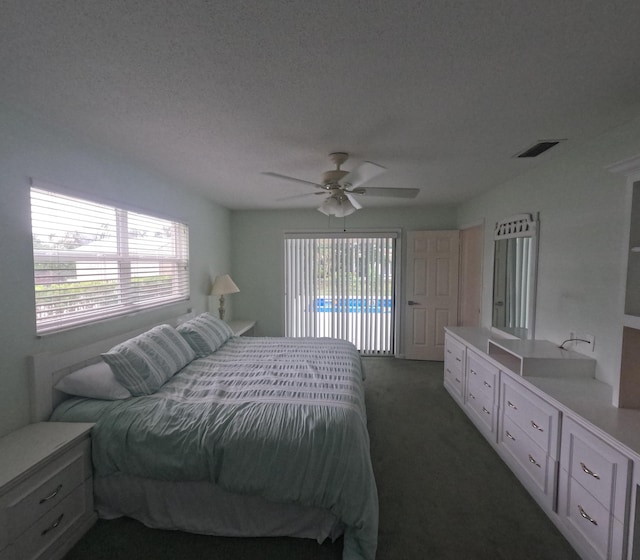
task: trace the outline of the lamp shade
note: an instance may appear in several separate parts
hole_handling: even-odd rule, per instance
[[[212,286],[211,291],[211,295],[225,295],[239,292],[240,290],[228,274],[224,274],[216,277]]]

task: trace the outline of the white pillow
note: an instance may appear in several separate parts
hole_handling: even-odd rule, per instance
[[[71,395],[106,400],[114,400],[125,399],[131,397],[131,393],[117,381],[109,365],[104,362],[101,362],[79,369],[64,377],[55,385],[55,389]]]

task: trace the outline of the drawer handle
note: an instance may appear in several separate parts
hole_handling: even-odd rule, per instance
[[[61,484],[47,496],[43,498],[39,501],[39,504],[42,504],[56,497],[60,491],[63,487],[63,485]]]
[[[469,392],[469,395],[471,399],[475,400],[477,398],[472,394],[474,393]]]
[[[541,432],[545,432],[543,431],[545,430],[538,425],[532,420],[531,421],[531,426],[535,429]]]
[[[584,473],[593,477],[599,480],[601,476],[597,473],[591,470],[582,462],[581,461],[580,465]]]
[[[447,349],[447,353],[450,354],[452,353],[451,350]]]
[[[447,368],[447,370],[446,368],[447,373],[451,374],[453,372],[449,371],[451,370]]]
[[[470,372],[474,375],[475,375],[477,374],[475,370],[471,369],[470,368]]]
[[[461,359],[458,357],[456,357],[456,361],[461,362]]]
[[[533,455],[529,454],[528,457],[530,463],[535,465],[540,468],[542,466],[531,456]]]
[[[456,382],[460,383],[460,379],[456,377],[455,380]]]
[[[578,505],[579,512],[582,517],[591,523],[597,526],[598,525],[597,521],[588,515],[580,505]]]
[[[491,388],[491,386],[487,381],[483,381],[484,386],[489,387],[487,388]]]
[[[483,412],[489,415],[492,413],[483,406],[482,409]]]
[[[64,516],[63,512],[56,520],[52,525],[42,531],[41,536],[43,536],[55,529],[60,525]]]
[[[506,433],[507,438],[512,439],[510,440],[516,441],[516,440],[508,430],[504,433]]]
[[[507,401],[507,405],[511,408],[515,410],[517,410],[517,406],[512,403],[511,401]]]

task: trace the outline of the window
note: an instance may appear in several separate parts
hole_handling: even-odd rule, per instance
[[[49,191],[34,184],[31,190],[31,209],[35,279],[36,329],[38,334],[49,333],[165,304],[189,299],[188,227],[184,224],[150,216]]]
[[[393,355],[395,305],[394,300],[394,260],[396,233],[373,233],[369,234],[307,234],[286,234],[285,239],[285,332],[286,336],[327,336],[349,340],[365,355]]]

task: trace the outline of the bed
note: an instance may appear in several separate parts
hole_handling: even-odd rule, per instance
[[[378,507],[376,487],[370,458],[363,385],[364,377],[360,358],[353,344],[335,339],[238,337],[227,331],[210,344],[190,335],[184,326],[199,320],[224,330],[213,316],[203,314],[177,327],[193,351],[194,358],[182,348],[164,356],[179,369],[166,377],[138,376],[141,365],[121,348],[131,349],[131,342],[148,336],[155,328],[120,342],[114,339],[58,355],[34,356],[32,373],[33,413],[39,421],[50,413],[50,421],[96,422],[92,434],[95,504],[101,518],[132,517],[152,527],[227,536],[288,536],[313,538],[319,541],[344,535],[343,560],[374,560],[377,542]],[[109,400],[68,396],[55,389],[67,375],[88,364],[108,362],[114,373],[118,373],[118,359],[128,363],[116,377],[134,396]],[[164,342],[150,351],[154,359],[172,345]],[[177,336],[174,328],[164,324],[164,335]],[[130,367],[133,382],[127,378]]]

